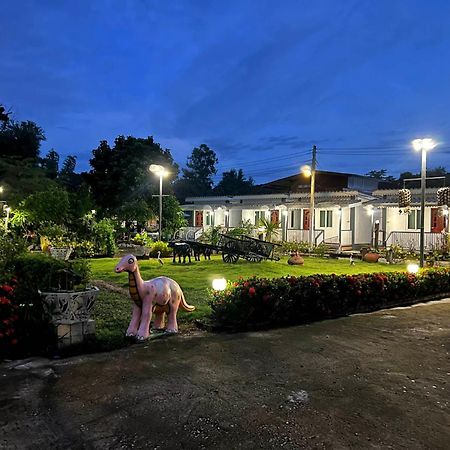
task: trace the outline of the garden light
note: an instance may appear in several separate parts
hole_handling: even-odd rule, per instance
[[[4,192],[4,187],[2,186],[0,186],[0,194]]]
[[[217,278],[212,281],[212,286],[213,290],[220,291],[222,291],[226,289],[227,285],[227,280],[224,278]]]
[[[410,273],[414,274],[418,273],[419,269],[419,265],[417,264],[408,264],[407,267],[407,271]]]

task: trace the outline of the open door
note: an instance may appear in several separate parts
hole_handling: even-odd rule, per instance
[[[435,233],[439,233],[443,231],[445,228],[445,218],[443,215],[439,215],[439,208],[431,208],[431,232]]]

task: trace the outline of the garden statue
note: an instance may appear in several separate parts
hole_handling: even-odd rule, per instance
[[[189,312],[193,311],[195,307],[187,304],[185,300],[184,295],[178,283],[168,277],[162,276],[146,281],[142,279],[135,255],[127,255],[122,258],[115,268],[115,273],[128,272],[129,276],[129,290],[133,305],[132,317],[125,336],[131,336],[140,341],[146,340],[149,336],[149,330],[152,314],[155,314],[153,329],[158,330],[164,329],[164,313],[168,315],[167,333],[174,333],[178,332],[177,318],[176,317],[179,307]]]

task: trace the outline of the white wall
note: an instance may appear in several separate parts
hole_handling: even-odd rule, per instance
[[[315,230],[324,230],[324,234],[325,240],[339,236],[339,227],[340,213],[338,209],[330,207],[331,208],[315,208],[314,220],[315,226]],[[320,211],[332,211],[332,227],[320,227]]]
[[[386,227],[387,235],[393,231],[419,231],[419,229],[408,229],[408,214],[399,214],[399,207],[386,207],[387,219],[387,223]],[[425,232],[431,232],[431,207],[425,207],[425,219],[424,224]],[[420,208],[412,208],[412,210],[416,210],[419,215],[420,213]]]
[[[229,212],[229,226],[234,228],[235,227],[240,227],[242,223],[242,210],[235,209],[231,209]]]
[[[214,226],[225,226],[225,214],[223,209],[216,209],[214,213]]]

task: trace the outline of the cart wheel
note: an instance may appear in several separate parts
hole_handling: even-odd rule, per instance
[[[257,255],[248,255],[247,257],[246,255],[246,260],[250,262],[261,262],[263,258]]]
[[[233,264],[237,262],[239,258],[239,255],[234,253],[222,253],[222,257],[224,262],[227,263],[231,263]]]

